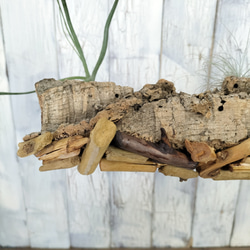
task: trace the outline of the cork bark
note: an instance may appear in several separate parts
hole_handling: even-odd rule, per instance
[[[98,83],[98,82],[65,81],[63,82],[52,79],[47,79],[36,83],[36,90],[41,108],[42,134],[46,131],[54,132],[54,136],[59,138],[70,135],[83,134],[88,136],[98,119],[104,117],[114,122],[119,130],[149,141],[156,142],[161,139],[161,128],[165,128],[169,141],[175,149],[184,149],[186,139],[190,141],[206,142],[210,146],[218,150],[233,146],[245,139],[250,137],[250,80],[247,78],[241,78],[229,77],[225,79],[221,90],[208,91],[200,94],[191,95],[186,93],[176,93],[175,88],[173,83],[166,80],[160,80],[155,84],[147,84],[139,92],[134,92],[132,88],[119,86],[111,82]]]

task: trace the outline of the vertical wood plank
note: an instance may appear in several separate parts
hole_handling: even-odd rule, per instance
[[[153,247],[189,247],[192,243],[192,237],[191,233],[192,225],[192,220],[194,209],[194,205],[196,189],[197,180],[195,179],[180,183],[179,178],[171,177],[167,177],[160,173],[157,173],[156,177],[155,186],[154,202],[153,225],[152,235],[153,239]]]
[[[110,50],[110,79],[120,85],[125,85],[130,86],[137,90],[147,83],[156,83],[159,77],[159,58],[160,52],[161,30],[162,1],[146,0],[148,1],[130,0],[128,1],[120,1],[113,22],[111,29],[111,33],[109,46]],[[111,220],[112,232],[111,247],[150,247],[152,244],[151,240],[152,208],[154,181],[154,174],[150,173],[113,173],[112,178],[111,197],[112,201],[111,212],[112,216]]]
[[[110,207],[109,184],[109,173],[100,172],[99,167],[91,176],[86,176],[80,175],[76,168],[67,170],[68,194],[69,220],[70,238],[72,247],[110,248]],[[81,44],[91,73],[97,60],[101,49],[104,27],[106,19],[108,15],[109,8],[108,1],[81,1],[67,1],[71,19],[80,43]],[[60,78],[78,75],[84,76],[84,71],[80,61],[66,39],[61,26],[60,19],[56,3],[55,8],[57,12],[56,18],[56,22],[58,49],[59,73]],[[108,56],[108,51],[101,66],[96,80],[105,81],[109,81]]]
[[[45,1],[41,0],[36,1],[28,0],[21,2],[17,0],[11,0],[9,1],[1,1],[1,6],[6,53],[7,65],[11,91],[25,91],[34,89],[34,83],[42,78],[57,77],[57,72],[56,51],[55,44],[53,12],[53,1],[49,0]],[[27,223],[31,247],[38,247],[65,248],[69,247],[69,236],[68,231],[65,177],[65,172],[53,172],[43,174],[39,172],[38,168],[40,164],[35,157],[20,159],[19,169],[22,175],[23,189],[25,199],[27,216]],[[17,141],[21,141],[21,138],[26,134],[35,131],[40,131],[40,110],[36,94],[23,96],[13,96],[12,99],[13,112],[17,137]]]
[[[202,67],[203,58],[208,56],[212,40],[213,30],[213,19],[215,15],[216,1],[169,1],[164,1],[162,28],[162,40],[161,71],[160,77],[174,82],[178,91],[184,91],[189,93],[193,93],[201,90],[203,83],[201,77],[197,74]],[[154,200],[153,229],[153,246],[158,247],[189,247],[192,243],[192,221],[196,191],[197,180],[189,180],[185,183],[179,183],[177,178],[171,178],[158,174],[156,177]]]
[[[239,191],[239,195],[237,204],[235,212],[235,216],[234,227],[232,233],[232,235],[230,245],[233,246],[250,246],[250,214],[249,216],[250,212],[249,213],[250,207],[250,197],[248,194],[250,186],[250,185],[249,181],[241,181],[241,183]]]
[[[197,192],[195,210],[193,226],[193,247],[208,247],[206,246],[214,247],[225,246],[229,245],[233,221],[235,209],[237,198],[239,181],[224,181],[216,182],[212,180],[206,179],[199,179],[197,188]]]
[[[15,133],[12,114],[10,98],[9,96],[0,96],[0,105],[1,109],[0,114],[0,156],[0,245],[5,246],[20,247],[29,246],[29,240],[24,200],[20,172],[18,166],[18,161],[15,152],[16,146]],[[1,14],[0,17],[0,91],[6,92],[9,91],[7,75],[6,74],[6,64],[1,22]]]
[[[240,181],[231,181],[215,183],[208,180],[199,180],[196,204],[196,209],[194,219],[193,235],[194,239],[194,246],[198,247],[213,246],[226,246],[230,244],[230,240],[233,224]],[[213,56],[219,55],[221,53],[228,53],[228,56],[238,56],[239,50],[243,51],[247,42],[249,31],[249,22],[250,6],[248,2],[244,1],[227,1],[221,0],[218,7],[217,20]],[[218,74],[218,80],[223,80],[223,75],[219,74],[212,66],[211,72],[213,77],[214,74]],[[240,47],[235,46],[235,39]],[[238,204],[239,211],[241,205]]]
[[[182,91],[193,94],[204,90],[205,83],[203,77],[204,72],[200,71],[204,62],[204,58],[208,58],[212,41],[214,17],[215,18],[216,0],[208,1],[186,1],[179,0],[177,1],[170,0],[164,2],[164,10],[162,36],[161,77],[174,82],[178,91]]]
[[[250,52],[249,47],[250,43],[249,39],[250,33],[250,1],[238,1],[234,0],[230,1],[221,0],[220,3],[218,17],[218,24],[216,28],[216,40],[214,52],[215,55],[221,52],[227,53],[237,59],[245,53],[245,59],[246,57],[245,66],[245,70],[250,68],[249,67]],[[250,236],[250,222],[249,220],[250,212],[248,208],[250,203],[248,197],[247,192],[249,185],[247,181],[241,181],[239,192],[238,202],[234,208],[232,208],[235,212],[234,224],[232,223],[231,227],[232,231],[231,246],[250,246],[249,234]],[[239,181],[234,184],[237,191],[238,189]],[[230,242],[230,238],[227,243],[229,246]],[[235,197],[230,198],[232,199],[237,197],[235,193]],[[234,222],[231,217],[230,221]],[[213,71],[215,71],[212,67],[212,75]],[[225,223],[223,227],[227,227]],[[235,228],[232,228],[233,224]]]

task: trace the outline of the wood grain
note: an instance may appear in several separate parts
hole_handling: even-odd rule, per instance
[[[68,185],[67,196],[69,211],[68,216],[70,235],[71,247],[79,247],[106,248],[110,247],[110,208],[109,185],[108,173],[101,173],[98,168],[92,176],[84,176],[80,175],[77,169],[70,169],[66,171]],[[67,1],[68,7],[75,30],[86,57],[90,71],[92,71],[100,52],[105,21],[110,7],[107,0],[103,1],[99,0],[95,1],[85,1]],[[84,75],[82,64],[67,41],[62,30],[58,11],[56,1],[54,1],[56,13],[56,37],[58,53],[59,78],[63,78],[69,76]],[[108,50],[106,56],[97,76],[96,80],[109,81],[109,52]],[[84,99],[82,104],[86,105],[86,99]],[[95,104],[95,99],[90,105]],[[88,94],[96,94],[91,92]]]
[[[5,246],[17,246],[21,247],[29,245],[29,239],[28,230],[26,222],[26,216],[24,199],[22,189],[21,177],[19,168],[19,164],[14,150],[16,147],[15,128],[12,114],[10,96],[0,96],[0,105],[1,109],[0,116],[0,134],[1,132],[0,141],[0,188],[1,192],[0,199],[0,245]],[[6,61],[3,40],[2,28],[0,25],[0,83],[0,91],[9,91],[9,85],[6,73]]]
[[[46,77],[57,77],[56,47],[54,33],[53,5],[51,1],[46,1],[40,0],[36,1],[28,0],[23,2],[15,1],[1,1],[1,10],[4,35],[6,56],[10,86],[10,90],[16,92],[34,90],[34,83],[39,80]],[[19,162],[19,170],[21,174],[23,187],[21,191],[24,195],[28,233],[28,243],[32,247],[45,247],[58,248],[62,247],[66,248],[70,245],[69,241],[65,182],[65,173],[48,173],[42,174],[38,171],[39,163],[35,157],[29,157]],[[13,114],[15,125],[17,141],[21,141],[22,136],[32,131],[40,131],[40,110],[36,95],[32,94],[21,96],[12,96],[12,102]],[[13,147],[12,151],[16,152],[16,147]],[[25,223],[25,217],[24,219],[22,223]]]
[[[141,2],[140,0],[130,0],[128,1],[120,1],[110,30],[110,41],[109,45],[110,51],[110,80],[122,85],[132,86],[136,90],[140,89],[146,83],[156,83],[159,77],[159,67],[161,24],[162,1],[157,1],[149,0]],[[112,173],[111,219],[112,231],[111,247],[151,247],[151,219],[153,194],[154,176],[150,173]],[[110,4],[114,1],[110,0]]]

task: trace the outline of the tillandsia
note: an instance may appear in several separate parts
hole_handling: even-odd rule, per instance
[[[68,9],[67,5],[66,0],[57,0],[58,8],[59,6],[60,17],[64,33],[66,38],[78,56],[82,63],[85,72],[85,76],[74,76],[61,79],[62,80],[69,80],[76,79],[86,81],[84,82],[94,81],[105,56],[107,49],[110,25],[115,11],[118,4],[119,0],[115,0],[106,21],[104,30],[102,46],[98,59],[94,68],[91,74],[88,68],[84,53],[80,44],[77,36],[73,27]],[[0,92],[0,95],[19,95],[35,93],[35,89],[34,91],[22,92]]]

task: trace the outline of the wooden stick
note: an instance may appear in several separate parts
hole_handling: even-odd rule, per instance
[[[40,171],[46,171],[50,170],[63,169],[70,168],[76,166],[80,163],[80,158],[79,156],[75,156],[70,158],[57,160],[51,161],[44,161],[43,164],[44,165],[39,168]]]
[[[178,177],[182,180],[186,180],[192,178],[197,178],[199,176],[197,172],[190,169],[187,169],[173,166],[169,165],[166,165],[159,168],[159,172],[160,172],[167,176],[173,176]]]
[[[166,143],[167,139],[165,130],[161,128],[161,141],[157,143],[148,142],[148,141],[134,137],[123,132],[117,131],[116,135],[113,141],[114,145],[118,147],[127,151],[135,153],[146,157],[157,162],[181,167],[186,168],[195,168],[197,164],[191,160],[190,161],[186,155],[170,147],[168,143]]]
[[[60,140],[54,141],[49,145],[47,146],[42,150],[36,154],[36,157],[40,157],[44,155],[49,154],[53,152],[61,150],[64,152],[68,153],[75,150],[80,148],[89,142],[89,138],[83,138],[82,136],[78,135],[75,136],[66,138]],[[41,160],[43,160],[42,158]]]
[[[106,159],[102,159],[100,162],[100,167],[101,171],[120,171],[139,172],[155,172],[157,168],[156,164],[154,165],[139,164],[124,162],[114,161],[110,161]]]
[[[18,150],[17,155],[20,157],[25,157],[34,154],[38,153],[41,150],[46,146],[52,142],[53,137],[52,133],[48,132],[27,141],[22,142],[18,144],[19,149]]]
[[[208,178],[213,177],[212,171],[213,172],[221,168],[222,167],[227,165],[231,163],[247,157],[250,155],[250,138],[233,147],[227,149],[218,153],[217,155],[217,159],[215,163],[211,165],[209,165],[205,168],[202,169],[200,173],[200,176],[204,178]]]
[[[250,180],[250,172],[238,171],[240,172],[232,172],[228,170],[220,170],[219,174],[214,177],[213,176],[213,180]]]
[[[146,162],[149,159],[145,157],[140,155],[123,150],[113,146],[109,146],[106,152],[106,159],[109,161],[125,162],[130,163],[138,163],[142,164]]]
[[[82,174],[84,175],[88,175],[93,173],[108,147],[115,135],[116,131],[116,125],[112,122],[108,120],[105,118],[100,118],[93,129],[90,134],[90,140],[86,147],[86,148],[83,153],[81,160],[81,162],[78,167],[78,171]]]

